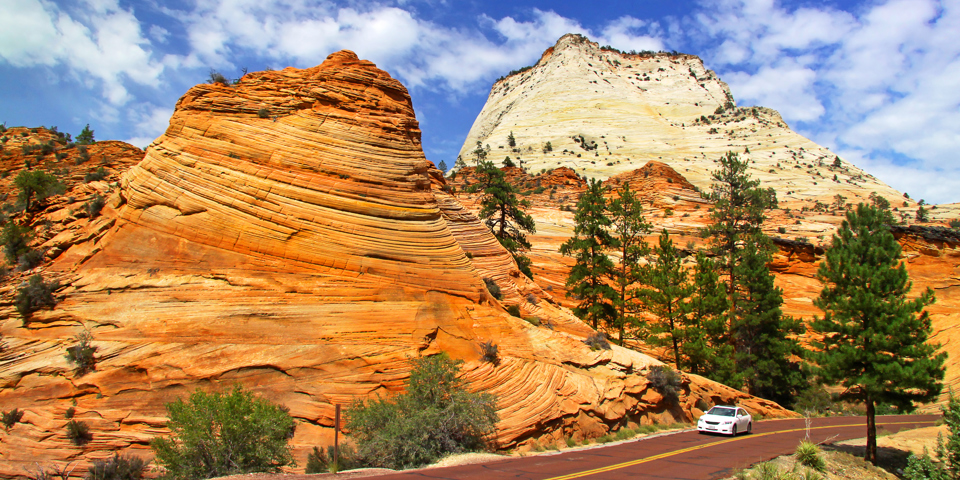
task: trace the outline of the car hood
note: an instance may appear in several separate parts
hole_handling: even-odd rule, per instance
[[[712,415],[708,414],[704,414],[698,419],[701,420],[722,423],[726,421],[730,421],[731,422],[736,420],[736,417],[724,416]]]

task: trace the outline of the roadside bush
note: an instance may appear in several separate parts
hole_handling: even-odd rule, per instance
[[[83,480],[138,480],[142,479],[148,463],[139,457],[131,456],[122,456],[116,453],[114,457],[94,461],[93,465],[88,468],[88,472]]]
[[[608,350],[612,348],[605,333],[597,332],[586,339],[584,342],[586,344],[594,351],[603,349]]]
[[[664,396],[668,401],[674,402],[679,399],[679,390],[681,386],[681,379],[679,374],[671,367],[664,365],[657,365],[650,368],[647,378],[653,388]]]
[[[24,412],[15,408],[10,411],[6,411],[2,412],[2,423],[7,430],[20,421],[24,413]]]
[[[75,364],[75,375],[81,376],[95,368],[95,354],[97,347],[92,346],[91,343],[93,338],[89,331],[84,330],[75,337],[77,344],[71,347],[68,347],[66,357],[69,362]]]
[[[89,426],[84,422],[75,420],[72,420],[66,424],[67,431],[66,436],[73,443],[78,446],[82,445],[92,440],[92,435],[89,430]]]
[[[412,360],[413,367],[405,392],[388,399],[378,397],[367,401],[357,399],[347,411],[347,429],[351,431],[360,457],[364,463],[371,466],[397,469],[415,467],[431,463],[446,455],[486,449],[488,436],[492,434],[497,420],[495,396],[489,394],[468,392],[457,374],[462,361],[451,359],[444,353]]]
[[[502,293],[500,288],[495,281],[491,278],[483,278],[485,285],[489,292],[495,299],[500,300],[502,299]]]
[[[30,277],[27,283],[21,286],[17,291],[15,302],[16,308],[20,315],[26,318],[33,312],[43,307],[51,307],[55,306],[57,302],[52,293],[59,287],[59,283],[55,281],[49,283],[45,282],[39,273]]]
[[[814,443],[804,440],[798,446],[795,452],[797,461],[806,466],[822,472],[825,467],[825,461],[822,456],[819,447]]]
[[[919,456],[912,454],[907,458],[907,465],[903,473],[903,477],[910,480],[951,480],[951,478],[942,464],[937,462],[930,456],[924,447],[924,453]]]
[[[182,399],[166,404],[169,420],[167,427],[172,432],[169,437],[154,438],[151,442],[157,464],[164,469],[163,477],[181,480],[201,479],[256,472],[279,472],[282,467],[292,463],[292,457],[287,443],[296,425],[286,409],[261,398],[257,398],[238,385],[229,393],[195,391],[186,403]]]
[[[309,474],[324,473],[328,472],[332,473],[336,473],[340,471],[354,469],[362,466],[357,456],[356,451],[352,446],[340,444],[339,448],[337,462],[334,461],[334,447],[329,445],[325,451],[318,447],[314,447],[313,451],[308,455],[305,473]]]
[[[796,398],[794,402],[793,409],[807,416],[822,416],[834,408],[835,404],[829,392],[821,385],[812,385],[801,392]]]

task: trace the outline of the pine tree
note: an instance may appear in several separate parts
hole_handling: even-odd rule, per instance
[[[506,250],[511,253],[521,272],[532,279],[531,260],[521,253],[527,251],[532,247],[526,237],[526,233],[536,233],[535,222],[524,210],[529,207],[529,202],[517,199],[517,189],[506,180],[502,171],[489,161],[481,160],[476,170],[478,181],[467,190],[472,193],[481,192],[479,216]]]
[[[441,160],[438,165],[438,169],[445,174],[448,169],[448,167],[444,160]]]
[[[613,263],[604,251],[612,245],[613,240],[607,229],[611,224],[610,220],[605,214],[605,206],[604,189],[600,181],[591,178],[587,189],[579,199],[574,217],[575,221],[574,235],[560,246],[560,254],[575,258],[575,263],[571,269],[566,282],[569,291],[579,302],[573,310],[576,315],[592,325],[594,329],[611,322],[617,316],[614,305],[615,291],[607,282],[614,269]]]
[[[646,286],[642,289],[644,302],[649,312],[657,316],[660,322],[652,328],[653,333],[647,341],[656,345],[670,345],[673,351],[675,363],[678,370],[683,368],[680,353],[688,309],[687,301],[693,290],[685,270],[682,265],[682,257],[670,238],[665,228],[659,238],[659,245],[653,249],[657,260],[649,265],[644,275]]]
[[[76,143],[82,145],[89,145],[95,142],[94,136],[94,132],[88,123],[83,129],[80,134],[76,135]]]
[[[825,315],[812,321],[812,329],[823,337],[813,344],[817,351],[813,355],[818,366],[817,373],[825,383],[838,383],[845,389],[841,394],[842,399],[863,402],[866,407],[868,431],[865,459],[876,464],[876,438],[875,407],[876,403],[890,403],[903,410],[911,410],[913,402],[932,401],[941,392],[946,352],[936,353],[940,345],[928,342],[932,332],[931,322],[924,308],[935,301],[933,291],[928,288],[913,300],[905,298],[912,287],[904,263],[900,260],[901,248],[886,226],[884,213],[875,207],[860,203],[855,211],[849,210],[818,270],[817,278],[825,285],[814,303]]]
[[[737,372],[745,379],[748,390],[753,395],[773,400],[785,406],[791,405],[793,399],[806,384],[805,377],[795,359],[803,359],[804,351],[796,338],[805,332],[802,322],[782,314],[782,290],[774,285],[774,276],[767,266],[771,259],[771,242],[767,236],[758,235],[747,239],[743,251],[741,263],[737,267],[737,277],[741,279],[734,325],[735,356],[737,364]]]
[[[474,156],[477,167],[479,169],[482,163],[486,160],[487,156],[487,152],[482,145],[481,141],[476,141],[476,149],[472,152]]]
[[[724,285],[720,280],[715,263],[702,252],[697,252],[696,263],[693,274],[692,294],[689,303],[689,314],[683,346],[681,350],[685,366],[691,373],[703,375],[713,380],[727,384],[735,384],[739,383],[735,374],[736,370],[734,361],[733,348],[725,321],[728,304]]]
[[[19,190],[18,197],[18,201],[23,204],[26,211],[30,209],[32,199],[41,202],[52,195],[62,194],[65,190],[65,186],[55,176],[39,170],[22,170],[14,180],[14,184]]]
[[[511,131],[508,136],[508,144],[511,148],[516,147],[516,140],[514,136],[512,131]]]
[[[611,275],[616,292],[615,305],[618,314],[613,322],[619,333],[619,344],[623,345],[626,328],[631,327],[637,331],[643,331],[638,314],[641,307],[635,284],[641,281],[642,271],[639,265],[641,259],[649,253],[649,246],[644,238],[644,234],[649,234],[653,227],[645,220],[640,200],[630,188],[628,183],[624,183],[617,193],[616,197],[611,199],[608,204],[608,210],[611,226],[612,242],[610,246],[620,254],[620,260]]]

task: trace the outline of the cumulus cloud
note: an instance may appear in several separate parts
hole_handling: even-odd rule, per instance
[[[956,194],[940,185],[960,182],[960,167],[951,158],[960,146],[956,133],[960,127],[960,93],[955,87],[960,69],[960,44],[954,40],[960,33],[960,6],[955,1],[917,0],[888,0],[868,6],[855,14],[828,8],[788,8],[773,0],[727,0],[706,5],[691,23],[706,33],[705,57],[731,85],[733,93],[741,102],[778,108],[788,122],[797,123],[816,141],[829,144],[865,162],[863,166],[896,188],[923,193],[932,201],[956,200]],[[936,185],[929,181],[932,172],[938,172]],[[927,187],[914,180],[926,175]]]
[[[164,67],[153,60],[149,42],[143,37],[139,22],[131,11],[122,9],[114,0],[86,1],[71,12],[63,10],[56,5],[38,0],[25,0],[17,2],[0,2],[0,59],[16,67],[51,66],[64,65],[75,78],[87,84],[98,83],[106,100],[113,105],[121,105],[132,99],[124,84],[127,80],[143,85],[157,86]]]

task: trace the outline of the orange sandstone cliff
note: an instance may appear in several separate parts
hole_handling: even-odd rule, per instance
[[[313,446],[332,442],[334,405],[348,405],[353,399],[398,392],[409,373],[409,358],[445,351],[466,362],[461,373],[471,388],[498,395],[500,419],[496,439],[500,448],[523,447],[531,442],[600,436],[623,425],[692,419],[705,404],[737,402],[766,417],[788,414],[775,404],[757,399],[693,375],[684,375],[680,400],[673,404],[650,386],[644,374],[659,361],[625,348],[592,351],[582,340],[593,332],[554,301],[550,293],[520,274],[510,256],[450,191],[439,171],[422,154],[418,124],[406,88],[374,65],[342,50],[315,68],[250,73],[236,85],[197,85],[180,98],[167,132],[149,146],[141,162],[101,189],[109,196],[98,221],[72,224],[71,237],[47,254],[52,260],[1,285],[0,329],[5,347],[0,357],[0,410],[24,409],[23,420],[0,434],[0,477],[22,476],[24,467],[79,460],[77,471],[117,450],[149,457],[148,440],[166,433],[164,404],[198,389],[226,389],[237,383],[289,408],[298,425],[291,442],[300,461]],[[21,318],[10,301],[20,281],[33,272],[61,281],[57,306]],[[97,363],[94,371],[78,376],[63,355],[84,329],[92,333]],[[66,438],[67,409],[90,426],[93,440],[80,447]],[[500,346],[497,365],[481,361],[479,344],[487,340]],[[495,280],[504,294],[501,301],[490,296],[483,279]],[[526,320],[506,314],[504,305],[518,305]],[[57,197],[46,215],[56,215],[65,200]]]

